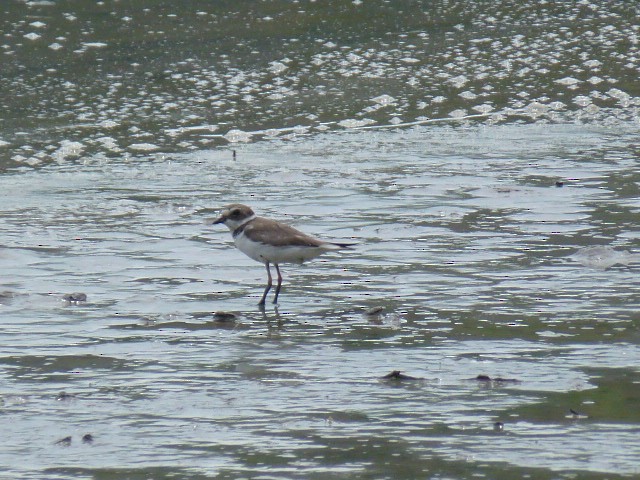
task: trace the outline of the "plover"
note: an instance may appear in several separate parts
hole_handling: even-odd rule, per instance
[[[269,264],[275,265],[278,280],[273,303],[277,303],[282,284],[282,277],[279,266],[282,263],[294,263],[301,264],[328,251],[351,247],[354,244],[327,242],[308,235],[280,222],[256,216],[251,208],[242,204],[231,204],[224,208],[219,218],[215,220],[212,224],[224,224],[231,230],[236,247],[245,254],[254,260],[265,264],[268,276],[268,282],[261,299],[259,305],[264,306],[267,295],[272,286],[272,278]]]

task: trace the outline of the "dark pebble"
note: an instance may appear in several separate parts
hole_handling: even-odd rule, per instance
[[[93,443],[94,439],[92,435],[90,434],[85,434],[82,438],[82,442],[86,444],[90,444]]]

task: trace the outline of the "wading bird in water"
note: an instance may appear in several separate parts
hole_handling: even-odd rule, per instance
[[[279,266],[282,263],[292,263],[301,264],[326,252],[351,247],[352,244],[328,242],[312,237],[289,226],[273,220],[256,216],[251,208],[242,204],[232,204],[225,207],[213,224],[225,224],[230,230],[237,248],[252,259],[265,264],[268,276],[268,282],[261,299],[259,305],[264,306],[267,295],[272,286],[272,279],[270,264],[274,264],[277,274],[277,283],[273,304],[277,303],[282,284],[282,277]]]

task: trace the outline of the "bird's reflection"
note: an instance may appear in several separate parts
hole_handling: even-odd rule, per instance
[[[259,305],[258,308],[261,313],[263,322],[266,324],[269,330],[280,329],[284,326],[284,322],[283,318],[280,313],[277,304],[273,308],[273,312],[268,312],[264,305]]]

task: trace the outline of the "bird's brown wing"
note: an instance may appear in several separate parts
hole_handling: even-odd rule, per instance
[[[244,234],[250,239],[262,243],[267,243],[276,246],[287,246],[318,247],[326,243],[303,233],[292,227],[275,221],[257,217],[249,223],[244,230]]]

